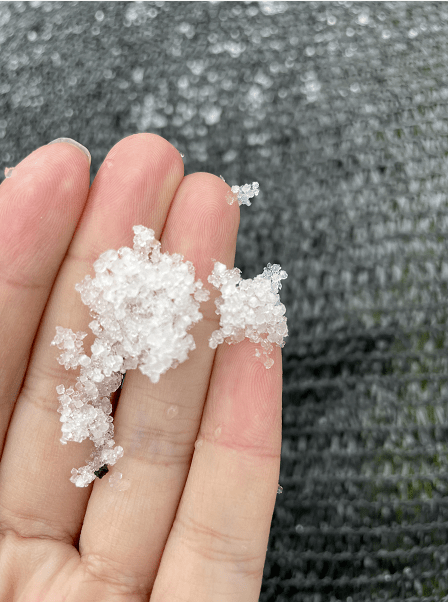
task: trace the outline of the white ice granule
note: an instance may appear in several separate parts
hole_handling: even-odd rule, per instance
[[[287,278],[287,273],[277,264],[268,264],[262,274],[253,279],[241,280],[241,272],[238,268],[226,269],[226,265],[215,261],[212,274],[208,277],[208,281],[221,292],[221,297],[215,300],[216,312],[220,317],[220,329],[213,332],[209,340],[209,346],[214,349],[225,340],[230,344],[239,342],[246,338],[255,343],[260,343],[262,349],[256,348],[256,354],[259,358],[263,352],[264,358],[264,365],[269,369],[273,364],[273,360],[269,356],[273,349],[273,344],[284,347],[284,339],[288,334],[285,312],[286,308],[280,301],[278,291],[282,288],[281,280]]]
[[[228,192],[226,199],[229,205],[232,205],[236,200],[240,206],[243,204],[250,206],[251,204],[250,199],[259,194],[259,182],[254,182],[251,184],[246,184],[242,186],[238,186],[236,185],[231,187],[231,192]]]
[[[101,474],[103,465],[113,465],[123,454],[123,448],[119,446],[113,449],[113,419],[109,415],[113,409],[108,396],[119,388],[125,370],[138,368],[155,384],[169,368],[174,368],[187,359],[189,351],[196,349],[193,337],[186,332],[203,317],[199,310],[199,303],[208,300],[209,294],[200,280],[195,281],[194,265],[178,254],[160,253],[160,243],[155,238],[152,230],[143,226],[134,226],[134,248],[122,247],[119,251],[109,250],[102,254],[94,264],[96,278],[87,277],[74,288],[80,292],[83,303],[90,307],[90,313],[94,320],[88,325],[97,337],[91,348],[91,358],[84,353],[82,341],[88,333],[74,333],[69,328],[56,327],[57,333],[51,344],[63,350],[57,361],[67,369],[81,367],[75,388],[66,389],[61,384],[57,388],[63,435],[60,443],[71,441],[81,442],[89,436],[98,448],[92,453],[93,460],[79,470],[73,469],[71,481],[80,487],[86,486]]]

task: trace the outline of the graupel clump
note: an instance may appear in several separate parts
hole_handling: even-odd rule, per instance
[[[241,207],[242,203],[250,207],[251,203],[250,199],[259,194],[259,182],[253,182],[252,185],[247,183],[241,186],[235,185],[231,187],[231,192],[228,192],[226,199],[229,205],[232,205],[236,200]]]
[[[141,225],[132,227],[135,233],[133,249],[126,247],[104,252],[93,265],[96,275],[93,279],[88,275],[74,288],[80,293],[83,303],[90,307],[90,314],[94,319],[88,326],[96,337],[89,357],[84,353],[83,340],[88,334],[57,326],[56,335],[51,343],[63,351],[57,361],[68,369],[81,368],[75,387],[65,388],[62,384],[57,386],[62,436],[61,443],[72,441],[81,442],[89,436],[96,448],[86,466],[71,471],[71,480],[77,487],[85,487],[97,477],[101,479],[123,454],[122,446],[114,447],[112,407],[109,397],[122,384],[122,375],[129,369],[138,368],[156,384],[161,375],[185,361],[196,345],[188,330],[203,318],[199,308],[200,303],[208,300],[210,296],[200,280],[195,281],[195,267],[181,255],[162,253],[152,230]],[[239,268],[229,269],[222,263],[214,262],[214,270],[207,280],[222,292],[216,302],[216,313],[220,315],[220,328],[212,333],[208,344],[212,348],[223,342],[236,343],[246,338],[262,346],[255,352],[259,358],[263,352],[264,365],[269,369],[274,361],[268,357],[275,345],[284,347],[284,337],[288,334],[284,306],[280,301],[278,293],[287,274],[277,265],[268,264],[262,274],[253,279],[242,280]],[[241,203],[258,194],[258,183],[242,187]],[[120,481],[121,473],[115,473],[109,479],[110,485],[121,490],[126,490],[130,483]]]
[[[112,405],[107,397],[119,388],[125,370],[138,368],[155,384],[169,368],[174,368],[187,359],[189,351],[195,349],[194,337],[186,332],[203,317],[199,310],[199,303],[208,300],[209,294],[200,280],[195,281],[194,265],[178,254],[160,253],[160,243],[155,238],[152,230],[143,226],[134,226],[134,248],[122,247],[119,251],[109,250],[102,254],[94,264],[96,278],[87,277],[74,288],[80,292],[83,303],[90,307],[90,314],[94,319],[88,326],[96,337],[90,358],[84,353],[82,340],[88,333],[75,333],[68,328],[56,327],[57,333],[51,344],[64,351],[57,360],[67,369],[81,367],[75,388],[65,389],[62,384],[57,387],[63,434],[60,442],[74,441],[81,442],[89,436],[98,448],[92,453],[93,460],[79,470],[73,469],[70,480],[78,486],[86,486],[100,475],[105,464],[112,465],[123,455],[123,448],[119,446],[113,449]]]
[[[287,278],[287,273],[277,264],[268,264],[262,274],[253,279],[241,280],[241,272],[238,268],[226,269],[225,265],[219,262],[215,262],[212,274],[208,277],[208,281],[221,292],[221,296],[215,300],[216,312],[220,317],[220,328],[213,332],[209,340],[209,347],[214,348],[225,341],[230,344],[239,342],[246,338],[261,345],[265,367],[270,368],[274,362],[269,356],[273,349],[273,344],[284,347],[284,339],[288,334],[285,314],[286,308],[280,301],[278,292],[282,287],[281,280]],[[256,349],[256,355],[261,356],[260,349]]]

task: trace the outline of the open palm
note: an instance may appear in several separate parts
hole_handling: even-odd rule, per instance
[[[282,369],[280,348],[274,347],[274,366],[268,371],[254,352],[256,345],[246,340],[236,345],[220,345],[216,351],[209,348],[208,339],[220,322],[213,303],[217,293],[207,281],[215,260],[233,267],[239,221],[239,205],[228,206],[225,198],[229,188],[220,178],[203,172],[183,177],[183,162],[177,150],[163,138],[150,134],[137,134],[119,141],[109,152],[89,190],[89,161],[77,148],[64,142],[41,147],[22,161],[0,187],[0,602],[93,602],[258,601],[271,521],[276,498],[280,462]],[[107,249],[131,246],[136,223],[153,229],[165,252],[180,253],[195,265],[196,275],[212,293],[209,301],[200,305],[204,319],[190,331],[197,345],[187,361],[163,375],[156,385],[138,370],[128,371],[121,391],[113,395],[115,442],[124,448],[124,455],[114,467],[129,483],[128,489],[111,487],[108,476],[80,489],[70,481],[71,469],[84,465],[94,448],[92,441],[62,445],[56,385],[73,386],[79,371],[67,371],[56,361],[58,350],[50,345],[57,325],[87,332],[91,316],[73,286],[93,271],[92,264]],[[95,337],[91,332],[83,342],[87,352]]]

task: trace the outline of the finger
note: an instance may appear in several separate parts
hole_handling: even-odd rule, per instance
[[[53,284],[87,199],[89,184],[89,160],[73,145],[61,143],[41,147],[29,155],[14,168],[12,177],[4,180],[0,187],[0,416],[0,458],[4,443],[7,429],[26,369],[34,337]]]
[[[221,345],[217,351],[212,378],[192,464],[173,527],[166,545],[150,602],[160,602],[170,599],[205,601],[257,602],[259,597],[272,517],[277,493],[281,448],[281,404],[282,384],[281,351],[277,346],[272,356],[275,364],[267,371],[261,359],[255,356],[255,345],[246,340],[236,345]]]
[[[208,345],[209,336],[218,326],[219,319],[215,312],[214,297],[200,306],[204,319],[189,331],[194,337],[196,348],[185,362],[163,375],[156,385],[136,369],[127,373],[114,420],[116,440],[124,449],[124,455],[113,468],[113,472],[121,472],[131,486],[125,492],[112,489],[107,479],[97,480],[90,498],[80,538],[79,547],[82,559],[91,572],[105,580],[111,574],[127,588],[126,593],[148,594],[153,584],[165,543],[169,534],[188,473],[208,387],[215,353]],[[198,173],[184,178],[172,203],[161,239],[162,251],[182,254],[195,265],[195,274],[210,291],[213,287],[206,281],[213,268],[212,258],[233,267],[239,221],[239,205],[229,206],[225,198],[230,189],[221,179],[210,174]],[[113,511],[114,521],[109,519]]]
[[[59,273],[45,311],[35,342],[27,373],[9,429],[0,470],[0,524],[25,536],[54,537],[71,543],[76,542],[92,487],[78,488],[69,480],[72,468],[84,465],[94,447],[90,440],[60,445],[61,425],[55,388],[61,383],[68,387],[74,385],[77,371],[68,372],[56,361],[57,351],[50,345],[58,325],[88,332],[89,308],[84,305],[74,287],[88,273],[92,273],[92,264],[104,250],[132,244],[133,233],[132,226],[136,224],[148,224],[160,235],[171,200],[183,176],[183,163],[177,150],[160,136],[140,134],[121,140],[108,154],[92,185],[86,207]],[[86,351],[95,340],[91,333],[84,341]]]

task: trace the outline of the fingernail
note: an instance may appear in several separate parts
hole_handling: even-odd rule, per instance
[[[90,153],[87,148],[82,145],[78,142],[72,139],[68,138],[58,138],[47,144],[51,144],[63,142],[70,144],[76,147],[84,153],[87,157],[89,161],[89,167],[91,163],[91,157]]]

